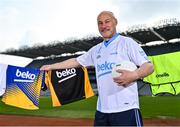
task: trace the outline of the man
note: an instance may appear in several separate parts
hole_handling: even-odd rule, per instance
[[[145,77],[153,72],[153,66],[148,60],[146,55],[142,49],[135,41],[130,38],[122,36],[116,32],[116,28],[117,24],[117,20],[112,12],[107,11],[103,11],[98,15],[97,19],[98,29],[104,40],[103,42],[93,47],[86,53],[76,58],[74,58],[58,63],[50,65],[46,65],[41,68],[41,70],[47,70],[68,68],[82,66],[88,67],[89,66],[94,66],[96,71],[96,75],[98,90],[98,95],[97,110],[95,116],[94,125],[97,126],[142,126],[142,120],[139,109],[139,105],[137,85],[136,80]],[[117,72],[121,73],[121,76],[114,78],[113,79],[111,73],[113,65],[118,62],[121,61],[131,61],[136,65],[140,67],[134,71],[122,70],[118,70]]]

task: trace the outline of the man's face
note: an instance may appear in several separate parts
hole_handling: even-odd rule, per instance
[[[99,15],[97,19],[98,27],[100,33],[104,39],[110,39],[116,32],[116,27],[117,23],[116,20],[112,17],[113,16],[107,13],[103,13]]]

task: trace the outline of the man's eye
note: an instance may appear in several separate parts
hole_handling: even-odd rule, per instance
[[[103,22],[98,22],[99,25],[103,24],[101,23]]]
[[[109,23],[111,21],[107,20],[106,19],[105,23]]]

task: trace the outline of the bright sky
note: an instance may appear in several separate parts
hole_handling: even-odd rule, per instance
[[[52,41],[57,40],[62,41],[73,38],[77,39],[84,38],[90,36],[99,35],[97,27],[96,18],[99,13],[104,10],[108,10],[113,11],[119,22],[117,27],[119,32],[124,31],[129,27],[133,25],[144,24],[151,24],[154,22],[164,19],[171,18],[175,18],[180,19],[180,0],[0,0],[0,46],[1,44],[0,52],[10,48],[14,48],[16,49],[24,45],[31,46],[39,44],[39,43],[44,44],[50,43]]]

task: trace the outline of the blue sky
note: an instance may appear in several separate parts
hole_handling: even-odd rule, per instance
[[[32,46],[34,45],[51,43],[49,42],[56,40],[62,41],[75,38],[75,39],[82,38],[89,36],[99,35],[96,22],[96,18],[99,12],[105,10],[109,10],[113,12],[118,19],[118,31],[125,31],[129,27],[133,25],[142,24],[152,24],[157,21],[164,19],[171,18],[176,18],[180,20],[180,0],[0,0],[0,41],[1,47],[0,52],[10,48],[14,48],[16,49],[24,45]]]

